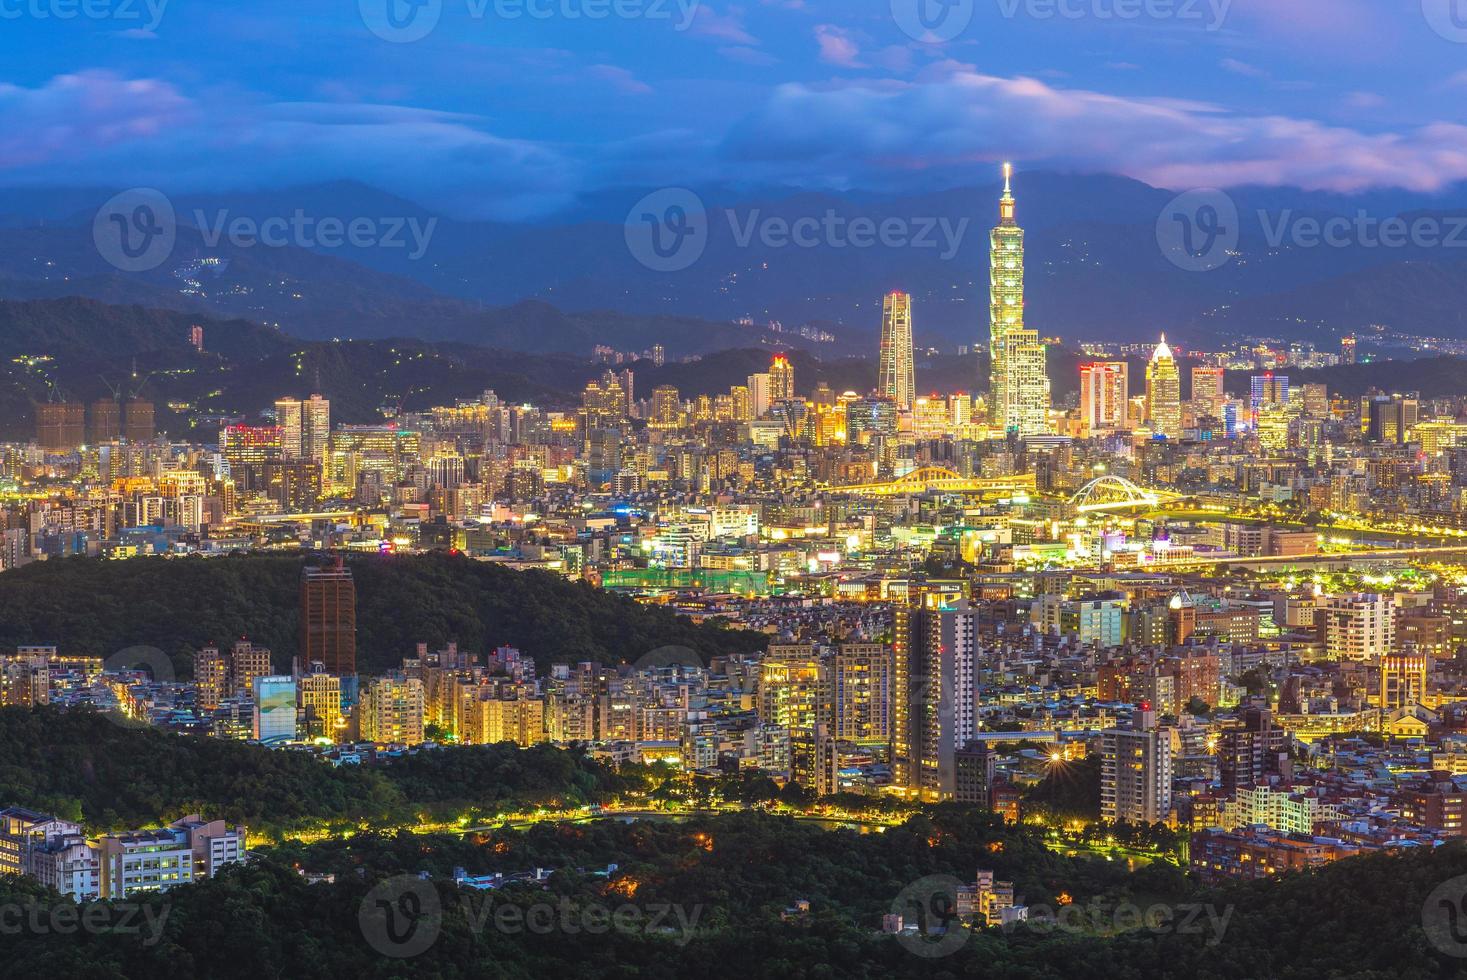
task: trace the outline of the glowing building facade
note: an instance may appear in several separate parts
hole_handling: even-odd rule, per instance
[[[1050,385],[1045,371],[1047,350],[1035,331],[1026,329],[1024,323],[1024,233],[1016,221],[1016,203],[1011,190],[1012,167],[1004,164],[1005,186],[1000,205],[1000,223],[991,231],[990,276],[990,421],[1008,432],[1022,436],[1042,434],[1048,431]]]
[[[1182,419],[1179,370],[1175,359],[1163,336],[1153,355],[1147,370],[1147,411],[1148,421],[1153,435],[1171,440],[1179,440],[1182,434]]]
[[[878,392],[881,397],[890,399],[904,410],[912,407],[915,397],[914,357],[912,331],[911,295],[895,291],[884,298],[880,353]]]

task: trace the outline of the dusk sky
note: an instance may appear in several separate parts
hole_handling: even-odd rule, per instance
[[[1013,156],[1023,167],[1126,174],[1166,188],[1279,183],[1340,191],[1387,185],[1430,191],[1467,178],[1467,1],[1450,0],[977,0],[970,25],[950,41],[904,34],[889,0],[704,0],[688,15],[689,0],[621,0],[646,16],[572,19],[559,11],[584,12],[588,0],[531,0],[553,15],[505,19],[490,0],[444,0],[436,29],[408,44],[385,41],[366,26],[388,0],[171,0],[156,17],[159,1],[92,0],[112,16],[63,20],[27,11],[64,8],[60,0],[8,0],[2,7],[5,80],[0,86],[0,184],[61,186],[155,185],[171,190],[208,190],[355,178],[455,215],[507,218],[550,216],[583,194],[612,186],[715,183],[880,190],[927,189],[992,180],[992,163]],[[1142,11],[1136,20],[1105,18],[1118,4]]]

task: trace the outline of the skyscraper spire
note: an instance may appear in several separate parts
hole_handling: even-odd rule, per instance
[[[991,423],[1022,437],[1047,432],[1050,391],[1045,371],[1046,351],[1036,332],[1026,328],[1024,320],[1024,233],[1016,222],[1016,204],[1011,187],[1012,165],[1006,162],[1003,167],[1005,182],[1000,204],[1000,221],[990,234],[990,371],[989,412]]]

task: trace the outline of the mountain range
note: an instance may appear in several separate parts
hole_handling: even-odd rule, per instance
[[[529,225],[456,220],[359,184],[338,183],[264,191],[174,196],[179,238],[166,262],[144,273],[122,273],[102,259],[93,240],[92,221],[109,190],[75,189],[0,193],[0,299],[72,297],[261,321],[307,339],[412,337],[542,353],[588,354],[596,343],[636,351],[660,342],[674,357],[739,347],[795,347],[846,353],[875,343],[882,293],[897,288],[913,293],[918,344],[947,348],[979,341],[987,332],[988,229],[997,219],[998,184],[906,196],[701,189],[708,219],[707,248],[686,270],[656,273],[636,260],[627,245],[624,218],[648,189],[605,192],[558,221]],[[1379,235],[1349,230],[1336,245],[1312,242],[1306,223],[1341,219],[1350,230],[1397,216],[1467,229],[1461,188],[1440,196],[1381,191],[1348,196],[1274,188],[1229,191],[1238,214],[1237,241],[1223,267],[1204,273],[1174,266],[1157,243],[1175,193],[1125,178],[1035,172],[1015,178],[1019,220],[1027,235],[1027,319],[1040,332],[1070,341],[1143,340],[1161,332],[1192,345],[1218,345],[1249,337],[1312,341],[1331,348],[1342,333],[1365,332],[1467,339],[1467,230],[1446,242],[1382,243]],[[309,234],[280,247],[235,240],[220,230],[300,215],[314,228],[322,219],[363,220],[378,233],[357,245],[324,248]],[[927,244],[855,246],[847,223],[859,218]],[[811,248],[770,233],[802,219],[821,224]],[[803,324],[817,326],[837,342],[796,334]],[[420,251],[403,227],[419,230]],[[401,246],[383,244],[394,227]]]

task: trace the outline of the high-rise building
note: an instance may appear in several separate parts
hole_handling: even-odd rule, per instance
[[[1346,335],[1341,338],[1341,361],[1345,364],[1353,364],[1357,363],[1358,357],[1358,344],[1356,336],[1352,335]]]
[[[71,453],[85,444],[85,407],[82,403],[51,402],[34,404],[37,441],[43,451],[60,454]]]
[[[330,402],[318,394],[314,394],[307,400],[281,399],[275,402],[276,421],[281,431],[282,457],[288,461],[311,461],[324,464],[327,456],[330,431]]]
[[[1176,441],[1182,437],[1182,421],[1180,387],[1180,373],[1175,359],[1163,335],[1159,344],[1155,350],[1147,369],[1147,413],[1149,426],[1154,436]]]
[[[297,737],[297,692],[295,677],[274,675],[253,678],[253,739],[267,745],[278,745],[295,741]]]
[[[1426,696],[1430,659],[1425,653],[1411,651],[1383,655],[1380,661],[1380,684],[1379,707],[1386,712],[1423,702]]]
[[[772,398],[771,374],[767,373],[758,373],[747,376],[747,386],[749,393],[749,402],[750,410],[754,419],[762,418],[770,409]]]
[[[1173,771],[1170,732],[1156,727],[1155,711],[1144,701],[1133,714],[1133,727],[1128,729],[1109,729],[1102,732],[1101,749],[1102,760],[1101,815],[1105,821],[1125,821],[1136,824],[1152,824],[1166,821],[1170,812]]]
[[[1273,721],[1272,712],[1262,708],[1244,709],[1241,727],[1225,729],[1219,734],[1217,748],[1218,769],[1223,795],[1232,799],[1241,791],[1271,776],[1288,777],[1291,773],[1287,732]]]
[[[424,720],[425,698],[422,682],[415,678],[378,677],[365,686],[358,709],[362,740],[380,744],[418,745],[424,741]]]
[[[773,402],[790,401],[795,399],[795,389],[794,370],[788,359],[783,355],[777,355],[773,360],[769,370],[770,388],[770,397]]]
[[[962,595],[962,586],[931,582],[914,584],[906,601],[894,605],[893,684],[893,783],[908,795],[926,800],[952,799],[957,784],[957,754],[976,733],[977,614]]]
[[[227,655],[227,695],[236,698],[249,698],[253,696],[255,679],[272,674],[272,658],[270,649],[255,646],[247,640],[241,639],[235,643]]]
[[[122,436],[122,413],[120,403],[114,398],[102,398],[93,402],[90,411],[90,439],[93,446],[103,445],[119,440]]]
[[[835,655],[831,667],[831,701],[834,708],[830,734],[836,739],[863,745],[885,745],[889,743],[891,731],[890,716],[891,699],[892,651],[887,645],[876,643],[843,643]]]
[[[1191,370],[1191,400],[1194,413],[1200,416],[1205,415],[1221,418],[1226,396],[1224,384],[1224,369],[1219,367],[1194,366]]]
[[[1127,428],[1127,410],[1129,399],[1128,365],[1124,362],[1098,362],[1081,365],[1081,411],[1085,434],[1092,435],[1116,431]]]
[[[228,673],[227,664],[217,647],[209,646],[195,652],[193,660],[193,668],[197,707],[201,711],[208,712],[218,708],[221,700],[225,694],[228,682]]]
[[[130,442],[150,442],[156,434],[155,411],[153,402],[134,397],[124,402],[123,435]]]
[[[1004,164],[1005,187],[1000,203],[1000,222],[991,232],[990,269],[990,421],[1008,432],[1023,436],[1047,433],[1050,387],[1046,372],[1046,349],[1036,332],[1025,328],[1024,311],[1024,232],[1016,222],[1016,203],[1011,190],[1012,166]]]
[[[1374,594],[1352,594],[1327,597],[1316,613],[1316,622],[1323,618],[1326,653],[1332,661],[1374,661],[1394,651],[1396,621],[1394,601],[1390,595]]]
[[[1412,432],[1419,422],[1420,406],[1418,397],[1401,395],[1385,396],[1366,397],[1362,402],[1361,419],[1365,436],[1368,442],[1402,445],[1411,440]]]
[[[343,726],[341,681],[339,677],[325,672],[324,665],[317,664],[313,670],[298,679],[298,697],[301,714],[300,723],[305,733],[313,738],[325,738],[334,741],[340,736]]]
[[[1288,376],[1269,372],[1262,375],[1253,375],[1250,380],[1250,411],[1255,419],[1262,409],[1272,406],[1281,407],[1288,404],[1290,397],[1290,380]]]
[[[320,662],[327,672],[339,676],[350,676],[356,673],[356,643],[355,588],[351,571],[338,559],[330,567],[308,566],[303,571],[300,589],[300,630],[299,653],[303,663]]]
[[[682,424],[683,413],[679,390],[675,386],[663,385],[655,388],[652,395],[651,414],[648,421],[651,427],[665,429],[676,429]]]
[[[884,297],[879,359],[878,395],[890,399],[903,409],[911,408],[915,397],[914,355],[912,332],[911,295],[901,292],[892,292]]]

